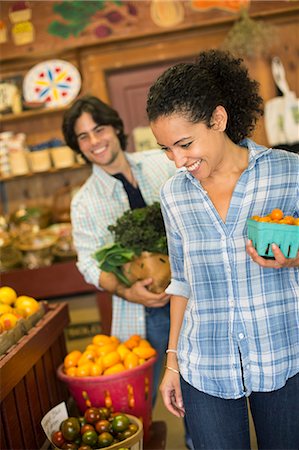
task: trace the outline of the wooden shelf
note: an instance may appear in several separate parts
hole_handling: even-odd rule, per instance
[[[67,107],[47,108],[36,109],[34,110],[23,111],[18,114],[0,114],[0,123],[3,122],[12,122],[24,119],[25,118],[29,118],[38,116],[51,114],[60,113],[67,110],[70,106],[68,104]]]
[[[40,175],[51,173],[56,173],[66,171],[78,170],[79,169],[89,167],[89,165],[87,164],[76,164],[72,166],[64,168],[54,168],[54,167],[46,171],[38,172],[30,172],[26,174],[20,175],[16,175],[4,177],[0,177],[0,182],[4,182],[11,181],[23,178],[28,178]]]

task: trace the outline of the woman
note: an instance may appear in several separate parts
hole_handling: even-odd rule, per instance
[[[247,403],[248,397],[260,449],[299,449],[298,409],[299,399],[299,251],[296,258],[286,259],[276,244],[272,244],[275,260],[260,258],[250,241],[246,243],[246,220],[254,215],[264,216],[279,207],[287,215],[299,216],[299,155],[257,145],[248,138],[261,112],[262,99],[258,94],[258,83],[250,79],[240,60],[218,50],[201,52],[196,62],[175,65],[162,74],[150,89],[147,104],[148,117],[157,142],[178,168],[185,168],[166,182],[161,191],[162,208],[166,226],[172,275],[172,281],[167,291],[171,296],[171,324],[165,374],[160,388],[166,408],[178,417],[185,415],[195,449],[250,449]]]

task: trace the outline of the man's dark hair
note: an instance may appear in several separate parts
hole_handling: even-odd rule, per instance
[[[63,119],[62,130],[66,144],[76,152],[80,154],[84,157],[79,147],[77,137],[74,130],[77,119],[85,112],[90,114],[97,125],[109,125],[113,127],[117,133],[121,148],[125,151],[127,144],[127,137],[124,131],[124,125],[122,120],[116,110],[115,110],[105,103],[96,97],[87,95],[77,100],[64,115]]]
[[[257,120],[263,112],[262,107],[263,100],[258,94],[259,85],[257,81],[249,79],[247,68],[241,64],[243,60],[235,58],[227,52],[216,50],[208,50],[200,53],[198,58],[194,62],[176,64],[165,71],[150,88],[147,101],[147,112],[149,121],[153,122],[160,117],[170,116],[175,113],[182,114],[188,120],[194,123],[202,122],[211,127],[211,119],[216,106],[221,105],[227,110],[228,118],[226,133],[231,140],[237,144],[244,138],[250,135],[254,128]]]

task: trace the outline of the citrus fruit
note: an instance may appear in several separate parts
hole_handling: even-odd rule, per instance
[[[25,296],[20,296],[16,298],[15,304],[16,308],[20,309],[25,311],[27,317],[33,314],[39,310],[40,306],[37,300],[36,300],[32,297],[27,296],[23,295]]]
[[[9,330],[15,327],[16,323],[17,323],[18,319],[14,314],[10,313],[4,313],[0,318],[0,322],[4,330]]]
[[[0,303],[0,315],[4,314],[5,313],[12,313],[13,309],[10,305],[2,303]]]
[[[5,304],[10,305],[15,302],[16,298],[17,300],[17,295],[14,289],[8,286],[2,286],[4,287],[0,287],[0,302]]]

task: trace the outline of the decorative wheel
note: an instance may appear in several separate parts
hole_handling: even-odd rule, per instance
[[[23,82],[23,95],[26,102],[44,102],[46,107],[60,107],[69,104],[79,93],[81,86],[81,77],[77,68],[69,62],[62,60],[48,60],[32,67],[26,75]]]

